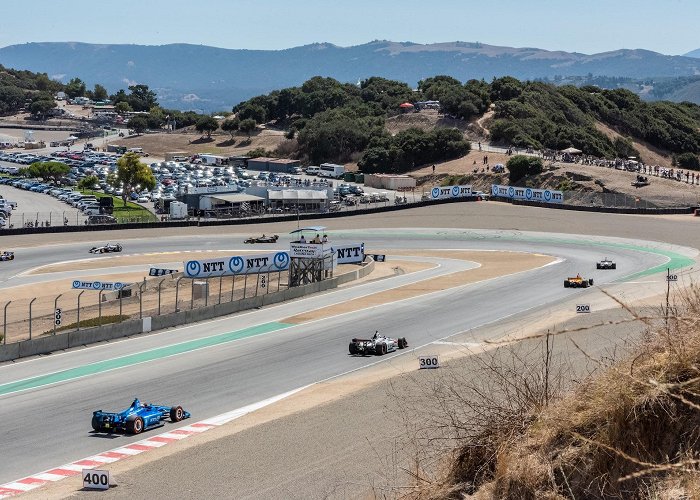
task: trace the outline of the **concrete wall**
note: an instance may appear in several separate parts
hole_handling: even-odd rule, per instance
[[[367,275],[374,269],[374,261],[371,260],[360,269],[320,282],[230,302],[190,310],[186,310],[150,318],[150,328],[147,328],[148,321],[137,319],[96,327],[54,335],[47,335],[32,339],[0,346],[0,362],[59,351],[79,346],[143,333],[145,331],[155,331],[176,326],[208,320],[242,311],[282,302],[335,288],[339,285]]]

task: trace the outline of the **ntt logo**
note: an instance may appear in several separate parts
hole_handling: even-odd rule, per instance
[[[196,276],[200,274],[201,270],[201,265],[199,261],[193,261],[195,260],[187,262],[187,263],[185,267],[185,271],[188,276]]]

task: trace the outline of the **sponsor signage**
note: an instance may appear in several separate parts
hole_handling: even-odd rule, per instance
[[[455,185],[457,186],[432,187],[430,194],[430,198],[433,200],[454,198],[467,197],[472,196],[472,185]]]
[[[288,269],[290,260],[289,252],[281,251],[282,252],[239,256],[235,256],[204,260],[192,260],[184,262],[184,269],[183,276],[189,278],[201,278],[274,272],[282,271]]]
[[[293,258],[322,258],[323,256],[324,244],[308,243],[290,243],[290,256]]]
[[[98,290],[120,290],[128,285],[127,283],[117,282],[88,281],[75,280],[72,283],[72,288],[75,289]]]
[[[173,274],[178,272],[178,270],[173,269],[151,268],[149,270],[149,276],[162,276],[168,274]]]
[[[364,261],[365,254],[364,253],[364,243],[351,243],[340,246],[335,246],[331,249],[334,253],[338,264],[356,263],[360,263]]]
[[[386,255],[374,254],[373,254],[369,256],[371,256],[375,262],[385,262],[386,260]]]
[[[492,187],[492,196],[511,199],[549,203],[563,203],[563,191],[544,189],[537,189],[526,187],[519,187],[503,185],[494,185]]]

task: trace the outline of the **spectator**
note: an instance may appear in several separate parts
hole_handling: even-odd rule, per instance
[[[320,234],[317,234],[315,238],[311,241],[311,243],[320,244],[321,242]]]
[[[304,235],[302,234],[300,238],[299,242],[303,244],[303,243],[307,243],[306,242]]]
[[[326,243],[328,242],[328,238],[326,234],[324,234],[322,239],[322,243]]]

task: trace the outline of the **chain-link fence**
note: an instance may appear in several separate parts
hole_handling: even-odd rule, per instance
[[[197,279],[192,279],[173,274],[165,277],[151,278],[131,285],[121,291],[71,290],[58,295],[50,294],[13,299],[0,304],[3,316],[2,343],[11,343],[46,335],[76,330],[150,316],[157,316],[185,310],[190,310],[276,292],[287,288],[289,274],[285,271],[271,271],[267,273]]]

